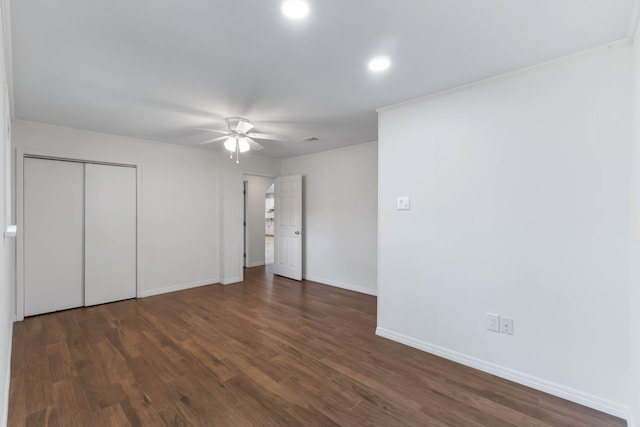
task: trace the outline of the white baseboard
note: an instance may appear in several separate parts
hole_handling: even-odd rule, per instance
[[[7,357],[6,372],[6,379],[4,400],[3,404],[2,413],[2,417],[0,420],[0,426],[6,427],[8,422],[9,399],[11,376],[11,367],[12,345],[13,323],[10,323],[8,335]]]
[[[267,263],[263,260],[261,261],[250,262],[247,267],[247,268],[251,268],[261,266],[265,266],[266,264]]]
[[[404,344],[447,359],[532,388],[609,414],[618,417],[628,420],[630,427],[634,424],[630,420],[631,415],[630,410],[627,406],[614,402],[537,377],[530,375],[479,359],[420,340],[379,327],[376,330],[376,335]]]
[[[139,297],[143,298],[162,294],[184,290],[207,285],[219,283],[219,278],[214,278],[190,283],[174,285],[166,287],[154,289],[144,290],[140,291]]]
[[[238,276],[239,277],[233,277],[225,279],[223,279],[220,283],[224,285],[227,285],[242,282],[242,278]]]
[[[336,287],[370,295],[377,296],[377,290],[370,289],[362,286],[349,284],[313,276],[306,275],[303,277],[307,280]]]

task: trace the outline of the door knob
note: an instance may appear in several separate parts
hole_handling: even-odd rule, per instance
[[[296,236],[297,235],[300,235],[302,233],[299,231],[295,231]]]

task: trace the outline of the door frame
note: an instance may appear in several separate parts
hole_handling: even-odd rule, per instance
[[[142,256],[142,250],[143,242],[141,230],[142,204],[142,163],[136,160],[126,159],[115,157],[87,155],[76,155],[51,151],[36,150],[17,148],[15,162],[16,194],[15,192],[16,201],[15,205],[16,213],[17,236],[16,241],[16,288],[14,304],[15,320],[20,321],[24,319],[24,228],[24,158],[35,158],[64,161],[131,167],[135,167],[136,171],[136,263],[136,298],[141,298],[141,285],[144,281],[144,260]]]
[[[242,174],[242,185],[243,191],[246,191],[243,201],[244,221],[246,224],[244,227],[245,233],[243,236],[243,249],[246,253],[246,257],[242,258],[242,267],[245,268],[259,267],[261,265],[251,265],[249,262],[249,255],[251,248],[251,237],[256,237],[251,234],[249,227],[249,215],[255,210],[249,209],[248,203],[249,193],[251,187],[250,182],[244,177],[249,177],[266,178],[271,180],[275,183],[277,176],[257,172],[243,171]],[[262,205],[262,216],[264,216],[264,202]],[[264,232],[261,237],[264,241]],[[264,225],[263,227],[263,233],[264,231]]]

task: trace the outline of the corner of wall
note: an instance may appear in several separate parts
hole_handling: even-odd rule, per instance
[[[630,228],[631,242],[631,251],[629,295],[629,307],[630,319],[629,344],[630,348],[629,355],[630,362],[629,387],[629,399],[630,413],[628,419],[629,426],[634,426],[634,419],[640,419],[640,290],[640,78],[638,74],[640,70],[640,34],[638,30],[640,13],[640,1],[636,1],[632,26],[629,33],[632,40],[633,69],[632,94],[633,99],[632,118],[632,153],[631,157],[632,167],[631,203],[632,211]]]
[[[3,243],[4,248],[0,248],[2,259],[0,259],[0,271],[4,271],[0,279],[0,300],[1,304],[0,311],[0,370],[0,378],[4,378],[4,384],[0,383],[0,426],[6,426],[8,421],[12,344],[13,323],[15,319],[15,311],[12,302],[14,294],[12,288],[15,289],[15,276],[13,267],[14,242],[12,238],[9,244]],[[6,88],[6,92],[0,102],[1,120],[11,121],[13,114],[13,99],[11,39],[9,4],[9,0],[1,0],[0,5],[0,16],[2,40],[1,46],[3,59],[4,69],[0,71],[2,86]],[[10,161],[11,155],[11,133],[3,131],[0,136],[3,140],[0,146],[0,175],[0,191],[6,210],[0,214],[2,228],[11,223],[12,193],[11,189],[12,185]],[[4,122],[4,129],[10,129],[12,124]]]
[[[372,296],[377,296],[377,290],[369,288],[364,286],[333,280],[315,276],[304,275],[304,279],[310,281],[339,288],[356,292]]]

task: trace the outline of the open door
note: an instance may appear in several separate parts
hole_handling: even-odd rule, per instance
[[[249,208],[248,199],[248,185],[248,181],[244,180],[243,183],[243,256],[242,265],[246,268],[250,267],[248,253],[250,245],[249,244],[249,233],[247,232],[248,222],[248,212]]]
[[[297,175],[276,178],[275,183],[274,256],[273,273],[296,280],[302,280],[302,175]]]

